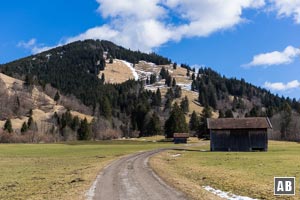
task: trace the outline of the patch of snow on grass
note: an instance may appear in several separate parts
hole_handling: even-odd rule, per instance
[[[209,186],[203,186],[204,189],[222,198],[229,200],[256,200],[258,199],[254,199],[249,197],[236,195],[229,192],[225,192],[217,189],[215,189]]]
[[[153,72],[149,72],[141,70],[135,70],[138,72],[142,74],[149,75],[153,74]]]
[[[155,91],[159,88],[161,89],[162,88],[169,88],[165,85],[146,85],[144,86],[146,90],[150,90]]]
[[[139,77],[136,71],[133,67],[133,64],[130,63],[126,61],[122,60],[120,61],[123,62],[128,68],[129,66],[130,71],[131,70],[134,77],[136,81],[140,78]]]
[[[175,154],[170,156],[174,157],[178,157],[182,155],[180,154]]]
[[[191,84],[182,84],[178,83],[177,85],[181,87],[183,89],[192,91],[191,90]]]
[[[157,67],[157,65],[156,64],[151,62],[147,62],[143,60],[139,61],[142,62],[151,66],[152,67]]]

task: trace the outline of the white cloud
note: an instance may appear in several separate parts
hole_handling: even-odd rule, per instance
[[[34,54],[40,53],[51,49],[61,45],[62,44],[57,44],[59,45],[51,46],[37,45],[31,48],[31,52]]]
[[[300,24],[300,0],[269,0],[271,3],[271,10],[273,10],[277,12],[278,17],[293,17],[295,22],[295,23]]]
[[[285,84],[286,83],[278,82],[273,83],[269,82],[265,82],[264,85],[265,88],[275,91],[284,91],[293,89],[300,88],[300,82],[298,80],[294,80],[294,81],[289,82]]]
[[[104,18],[111,17],[122,17],[120,18],[127,17],[134,17],[138,19],[156,19],[160,17],[165,14],[166,10],[161,6],[160,7],[161,0],[115,0],[112,4],[112,0],[96,0],[100,5],[98,9],[98,10]]]
[[[24,41],[20,41],[17,45],[17,47],[30,48],[32,48],[35,44],[36,46],[36,40],[37,39],[34,38],[30,39],[30,40],[26,42]]]
[[[265,53],[257,55],[254,56],[252,61],[244,66],[247,66],[245,67],[258,66],[268,66],[275,65],[288,64],[293,62],[295,58],[300,56],[300,49],[292,46],[287,46],[284,51],[280,52],[278,51],[274,51],[269,53]]]
[[[17,44],[17,47],[20,47],[31,50],[32,53],[35,54],[54,48],[61,45],[62,44],[60,44],[53,46],[46,46],[43,44],[39,44],[35,38],[34,38],[30,39],[30,40],[26,42],[22,41]]]
[[[210,0],[191,0],[187,1],[169,0],[115,0],[112,4],[111,0],[96,0],[99,4],[98,12],[109,22],[105,25],[92,28],[83,33],[68,39],[67,42],[78,40],[93,39],[104,39],[112,41],[118,44],[135,50],[150,51],[170,41],[177,41],[187,37],[204,37],[218,31],[228,29],[233,27],[246,20],[242,17],[243,9],[259,8],[265,5],[264,0],[232,0],[228,1]],[[180,24],[171,23],[175,14],[181,20]]]
[[[181,17],[183,19],[187,20],[187,23],[177,27],[176,33],[183,37],[192,37],[196,36],[200,37],[207,36],[217,31],[226,29],[231,28],[245,20],[242,15],[244,9],[255,8],[259,8],[264,6],[265,4],[264,0],[233,0],[229,1],[211,0],[191,0],[187,1],[171,0],[165,0],[165,4]]]
[[[93,27],[82,33],[64,40],[61,44],[64,44],[78,40],[92,39],[109,40],[125,47],[137,50],[147,51],[148,52],[170,41],[179,41],[183,38],[196,37],[206,37],[218,31],[230,29],[248,20],[243,17],[243,11],[247,9],[257,9],[262,8],[265,4],[265,0],[229,0],[225,1],[215,0],[190,0],[186,1],[176,0],[116,0],[96,0],[99,4],[97,11],[101,14],[102,18],[108,22],[104,25]],[[48,47],[40,45],[32,50],[36,52],[43,50]]]

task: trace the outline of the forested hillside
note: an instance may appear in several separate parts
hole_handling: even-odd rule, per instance
[[[88,40],[83,42],[76,42],[65,46],[59,47],[43,53],[16,61],[2,66],[1,71],[6,74],[17,78],[24,79],[29,85],[34,83],[44,85],[49,83],[54,87],[65,93],[74,95],[81,100],[82,100],[85,105],[96,107],[97,104],[103,100],[104,96],[109,96],[117,92],[113,90],[111,86],[107,85],[103,86],[103,83],[98,78],[99,71],[105,69],[105,57],[112,58],[122,59],[133,63],[142,60],[159,64],[169,64],[171,61],[155,54],[147,54],[139,52],[134,52],[115,45],[113,43],[106,41],[100,41]]]
[[[38,86],[45,90],[50,87],[57,89],[56,94],[52,92],[50,96],[59,103],[59,94],[76,98],[88,108],[80,110],[90,110],[94,118],[93,122],[81,121],[67,112],[63,116],[53,112],[53,122],[57,130],[54,134],[59,134],[64,138],[72,133],[76,139],[108,139],[112,137],[127,136],[131,137],[166,133],[171,137],[173,132],[184,132],[188,131],[201,136],[206,130],[205,126],[206,118],[211,117],[213,110],[220,117],[243,117],[266,116],[270,117],[277,132],[276,139],[290,139],[295,140],[299,138],[298,132],[300,128],[297,122],[299,117],[300,105],[297,100],[277,96],[264,89],[252,85],[243,80],[222,76],[210,68],[191,69],[188,65],[184,64],[180,66],[168,59],[154,53],[148,54],[123,48],[108,41],[88,40],[69,44],[35,55],[9,63],[0,66],[0,72],[10,76],[24,81],[24,85],[28,88],[34,85]],[[161,68],[160,73],[142,71],[147,79],[131,80],[118,84],[105,83],[105,76],[98,77],[101,71],[105,70],[107,63],[113,63],[115,59],[123,60],[132,63],[133,67],[141,61],[151,63],[150,67]],[[182,90],[198,93],[198,99],[192,99],[198,106],[203,108],[201,115],[194,113],[189,117],[189,98],[182,96]],[[176,83],[184,77],[176,77],[172,74],[179,67],[187,70],[185,79],[189,80],[190,85]],[[160,91],[161,85],[155,85],[159,81],[165,82],[166,95]],[[188,116],[190,120],[189,125],[185,120],[184,115]],[[27,108],[23,113],[28,113],[31,108]],[[152,90],[145,89],[145,83]],[[7,119],[15,116],[7,114]],[[71,105],[70,110],[75,109]]]

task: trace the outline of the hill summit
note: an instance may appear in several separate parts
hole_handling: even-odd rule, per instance
[[[29,113],[38,108],[31,104],[25,105],[23,98],[25,90],[30,100],[37,90],[44,94],[49,101],[44,103],[53,105],[46,118],[47,126],[43,132],[52,134],[51,138],[66,139],[102,139],[123,136],[127,137],[157,134],[163,134],[165,130],[178,131],[176,126],[172,127],[166,127],[169,118],[178,114],[171,113],[175,110],[185,115],[185,123],[190,122],[189,131],[194,134],[201,136],[205,131],[204,118],[211,117],[269,117],[274,125],[274,131],[271,137],[278,139],[298,140],[300,138],[298,133],[300,128],[297,122],[300,110],[300,105],[298,101],[273,94],[266,90],[248,83],[244,79],[226,78],[210,68],[203,68],[195,69],[186,64],[178,64],[165,57],[152,53],[148,54],[120,47],[108,41],[88,40],[73,43],[8,63],[0,66],[2,86],[7,88],[8,81],[3,81],[3,77],[21,85],[18,92],[8,92],[6,96],[16,99],[14,105],[1,112],[0,117],[4,124],[8,119],[16,120],[25,116],[32,117]],[[61,105],[65,111],[59,113],[53,107]],[[15,124],[14,127],[16,134],[23,128]],[[2,109],[7,101],[0,99]],[[14,109],[18,110],[22,107],[23,112],[13,112]],[[83,116],[87,116],[90,120],[84,121]],[[197,126],[190,126],[196,122]],[[39,117],[34,117],[37,122]],[[180,109],[174,109],[178,105]],[[81,118],[75,117],[81,114]]]

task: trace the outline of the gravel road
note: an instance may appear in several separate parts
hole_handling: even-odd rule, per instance
[[[161,179],[159,178],[149,166],[148,161],[151,156],[155,154],[165,150],[166,149],[159,149],[157,150],[142,152],[127,156],[115,161],[106,167],[97,178],[95,188],[92,199],[96,200],[183,200],[187,199],[184,194],[169,186]]]

